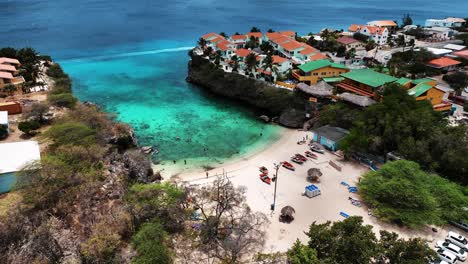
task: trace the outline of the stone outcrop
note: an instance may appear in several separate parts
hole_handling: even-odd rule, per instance
[[[304,113],[305,98],[295,92],[285,89],[280,89],[266,82],[246,77],[236,73],[228,73],[218,68],[206,59],[197,55],[191,54],[191,60],[188,66],[188,76],[186,80],[191,83],[195,84],[215,94],[243,102],[271,116],[274,116],[286,114],[284,124],[288,124],[288,127],[302,127],[302,122],[305,117],[299,117],[299,113]],[[291,114],[291,109],[295,109],[294,115]]]

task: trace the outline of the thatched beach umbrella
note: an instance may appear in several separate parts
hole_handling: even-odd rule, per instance
[[[319,181],[319,178],[323,175],[320,169],[316,168],[312,168],[308,170],[307,175],[307,179],[311,181]]]
[[[293,207],[289,206],[286,206],[281,209],[280,221],[287,222],[292,222],[290,221],[294,220],[293,214],[295,213],[295,209]]]

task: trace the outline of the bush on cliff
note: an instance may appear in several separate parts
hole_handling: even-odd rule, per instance
[[[59,94],[52,94],[48,96],[48,99],[51,104],[55,106],[69,108],[71,108],[76,105],[76,104],[78,100],[70,93],[63,93]]]

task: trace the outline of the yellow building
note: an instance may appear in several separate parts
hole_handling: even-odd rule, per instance
[[[349,72],[349,69],[345,66],[341,64],[331,62],[327,60],[318,60],[316,61],[312,61],[299,66],[299,69],[292,72],[294,77],[299,81],[304,82],[310,85],[316,84],[320,80],[324,78],[337,77],[344,73]]]
[[[400,79],[396,81],[404,87],[409,89],[407,94],[414,96],[418,101],[423,100],[427,100],[431,102],[435,111],[449,111],[451,108],[451,103],[446,102],[445,103],[443,99],[445,92],[436,87],[437,83],[437,80],[427,78],[412,80],[404,78],[400,78]]]

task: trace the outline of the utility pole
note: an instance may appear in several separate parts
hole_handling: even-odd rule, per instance
[[[274,163],[275,173],[273,179],[275,183],[274,192],[274,197],[273,204],[271,204],[271,208],[272,214],[275,209],[276,199],[276,194],[278,178],[278,173],[280,166],[280,164],[278,164]]]

